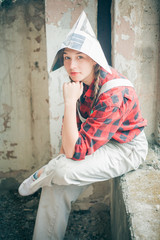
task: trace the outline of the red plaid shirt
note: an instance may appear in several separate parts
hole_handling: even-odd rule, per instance
[[[143,129],[147,125],[147,121],[143,119],[140,111],[139,102],[134,88],[130,87],[116,87],[106,92],[101,94],[93,108],[93,112],[91,114],[90,107],[92,102],[94,91],[94,81],[90,86],[84,85],[84,90],[81,96],[80,101],[80,112],[83,117],[88,119],[83,123],[81,122],[77,112],[77,122],[79,133],[79,137],[76,143],[75,148],[75,152],[73,158],[75,160],[80,160],[84,159],[86,155],[89,155],[93,153],[103,145],[107,143],[111,138],[121,143],[125,143],[130,141],[138,135]],[[113,79],[120,78],[126,78],[118,73],[115,69],[111,68],[113,74],[110,74],[101,68],[100,77],[99,90],[103,84]]]

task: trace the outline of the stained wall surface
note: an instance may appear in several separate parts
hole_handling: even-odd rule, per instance
[[[26,3],[18,1],[8,8],[1,8],[0,11],[0,177],[15,177],[19,176],[20,171],[33,171],[33,169],[45,163],[50,157],[50,144],[49,123],[48,80],[46,58],[45,20],[44,15],[44,1],[33,1],[31,0]]]
[[[131,80],[135,87],[139,98],[143,115],[148,121],[148,126],[145,130],[147,137],[150,142],[153,142],[158,139],[160,131],[159,130],[159,111],[160,101],[158,96],[160,83],[159,67],[160,35],[159,31],[160,27],[160,2],[157,0],[141,0],[143,1],[135,0],[136,1],[130,0],[125,1],[123,0],[114,0],[112,6],[112,56],[113,64],[118,70],[124,74]]]

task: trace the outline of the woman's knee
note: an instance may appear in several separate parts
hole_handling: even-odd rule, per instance
[[[67,176],[73,175],[72,174],[74,171],[75,162],[73,160],[65,158],[66,159],[62,158],[64,159],[59,159],[59,160],[55,166],[53,177],[53,181],[55,184],[62,185],[67,185],[71,184],[67,181]]]

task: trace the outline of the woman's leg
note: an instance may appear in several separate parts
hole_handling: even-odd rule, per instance
[[[138,168],[141,163],[145,160],[148,149],[148,145],[143,131],[141,134],[137,136],[134,140],[128,143],[121,144],[114,141],[111,141],[104,145],[91,155],[86,156],[85,160],[79,161],[74,161],[71,159],[67,159],[63,154],[52,160],[45,166],[43,172],[38,179],[31,183],[28,190],[32,193],[36,191],[41,187],[46,186],[52,186],[53,184],[62,185],[73,185],[82,186],[90,184],[95,182],[104,181],[121,175],[125,173]]]
[[[85,186],[81,187],[72,185],[66,186],[62,186],[54,185],[51,187],[43,187],[42,190],[39,206],[36,220],[33,238],[33,240],[62,240],[64,237],[69,215],[71,210],[71,203],[75,201],[78,197],[88,186]]]
[[[118,176],[135,169],[144,161],[147,153],[148,146],[144,135],[143,134],[128,144],[120,144],[113,142],[107,144],[98,150],[93,155],[85,157],[85,160],[78,162],[68,159],[63,155],[58,156],[57,158],[50,161],[44,168],[44,170],[40,177],[31,186],[32,190],[36,191],[39,187],[43,187],[34,232],[33,240],[62,240],[64,236],[71,207],[71,202],[76,200],[80,194],[90,183],[107,180]]]
[[[65,155],[60,156],[56,161],[56,163],[54,159],[49,162],[46,166],[43,173],[37,181],[35,181],[35,186],[42,183],[46,184],[69,185],[71,184],[81,186],[89,184],[96,182],[103,181],[119,176],[133,170],[138,169],[139,165],[143,163],[146,157],[148,150],[148,144],[145,137],[143,131],[139,136],[135,138],[132,142],[121,144],[114,141],[111,141],[99,149],[92,155],[86,156],[85,160],[79,161],[74,161],[65,157]]]

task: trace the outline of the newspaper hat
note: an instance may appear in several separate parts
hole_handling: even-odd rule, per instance
[[[63,66],[62,53],[61,49],[68,48],[79,51],[87,55],[91,58],[102,67],[110,73],[111,73],[110,67],[109,66],[102,49],[99,42],[96,38],[96,36],[90,24],[84,11],[83,11],[71,30],[64,41],[63,42],[55,57],[54,61],[52,65],[51,70],[52,71],[56,70],[62,66]]]

